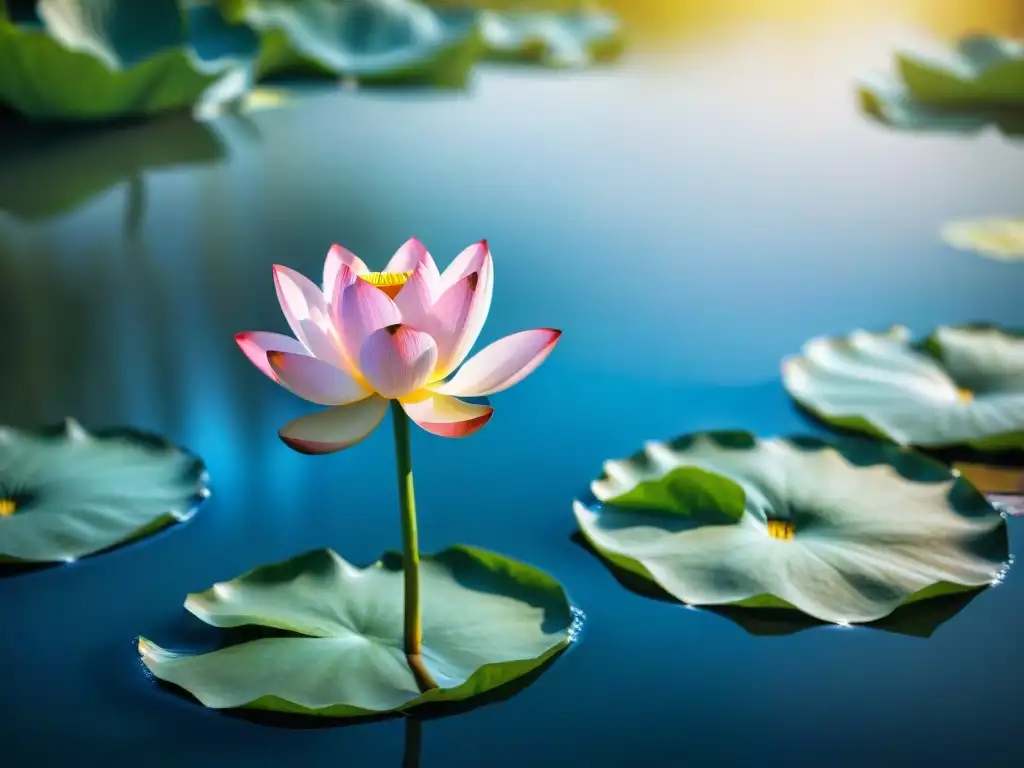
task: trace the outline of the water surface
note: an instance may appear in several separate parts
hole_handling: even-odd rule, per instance
[[[466,442],[413,434],[423,549],[463,542],[500,551],[557,574],[588,617],[584,640],[528,690],[506,702],[423,726],[423,767],[462,766],[863,764],[1015,765],[1024,583],[1015,572],[926,639],[866,629],[818,628],[783,637],[756,637],[722,616],[641,598],[622,589],[600,563],[574,544],[570,501],[608,457],[630,453],[644,440],[700,429],[743,427],[766,435],[811,429],[792,408],[778,380],[778,361],[812,335],[904,323],[923,334],[937,324],[982,320],[1024,326],[1020,267],[955,252],[938,241],[937,227],[950,218],[1019,213],[1024,207],[1024,149],[998,136],[909,136],[877,127],[856,114],[852,79],[880,65],[905,27],[824,20],[814,25],[762,21],[694,31],[669,51],[636,50],[620,66],[570,75],[489,67],[466,95],[341,92],[203,127],[186,121],[42,146],[35,139],[0,159],[0,337],[6,352],[0,387],[0,422],[23,425],[75,416],[88,425],[128,423],[163,433],[205,456],[215,495],[191,524],[164,536],[74,565],[0,581],[1,763],[16,767],[89,760],[167,766],[399,765],[402,722],[313,731],[273,729],[219,715],[156,689],[133,651],[138,633],[173,646],[186,624],[179,607],[185,595],[257,565],[327,544],[355,562],[368,562],[400,542],[389,428],[347,453],[315,459],[294,454],[276,439],[277,427],[312,408],[256,373],[231,340],[240,329],[287,331],[274,295],[270,266],[281,262],[316,278],[330,243],[341,242],[378,268],[410,234],[423,239],[441,264],[474,239],[488,237],[496,262],[495,301],[482,343],[524,328],[553,325],[566,332],[557,350],[532,378],[494,399],[495,417]]]

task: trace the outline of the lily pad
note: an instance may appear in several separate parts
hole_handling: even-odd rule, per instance
[[[929,638],[943,625],[955,617],[983,591],[984,588],[941,595],[930,599],[914,601],[900,606],[887,616],[871,622],[857,625],[862,628],[913,637]],[[709,605],[700,607],[688,606],[690,610],[705,612],[729,620],[753,636],[778,636],[795,634],[809,629],[835,627],[832,623],[822,621],[796,610],[777,607],[755,608],[732,605]],[[579,531],[573,535],[573,540],[589,553],[601,557],[602,563],[619,585],[638,596],[656,601],[679,604],[679,600],[650,579],[629,571],[602,557]],[[995,502],[990,495],[989,501],[1003,511]]]
[[[679,600],[692,605],[732,605],[756,608],[794,608],[823,621],[848,624],[877,621],[912,601],[978,588],[1002,579],[1009,557],[1005,519],[975,488],[940,463],[889,443],[855,438],[831,443],[809,438],[759,439],[744,431],[688,435],[669,443],[651,442],[629,459],[605,462],[604,474],[590,485],[597,503],[574,502],[574,510],[581,532],[600,554],[616,565],[653,582]],[[733,501],[742,494],[742,508]]]
[[[791,396],[814,415],[838,427],[861,431],[903,444],[931,448],[969,446],[980,451],[1024,449],[1024,338],[1018,333],[990,326],[940,327],[921,344],[913,344],[909,330],[901,325],[876,334],[860,330],[842,338],[815,338],[805,344],[800,355],[783,360],[782,379]]]
[[[579,630],[579,615],[556,580],[529,566],[480,549],[458,546],[421,558],[423,660],[438,687],[421,694],[403,651],[403,576],[401,555],[389,552],[373,565],[358,569],[329,549],[316,550],[273,565],[261,566],[237,578],[188,597],[184,607],[207,624],[223,628],[256,626],[280,631],[276,634],[204,653],[181,653],[161,648],[143,637],[138,640],[143,662],[155,677],[184,689],[210,709],[252,708],[334,717],[355,717],[401,711],[424,704],[468,700],[536,670],[569,645]]]
[[[261,42],[256,75],[261,79],[286,75],[308,75],[331,78],[350,77],[369,84],[416,83],[459,88],[466,84],[472,67],[484,50],[475,12],[465,11],[441,15],[413,0],[249,0],[226,11],[259,31]]]
[[[619,57],[623,48],[621,24],[614,14],[595,11],[580,10],[559,12],[523,11],[498,12],[486,11],[481,14],[481,29],[487,49],[487,58],[498,60],[536,63],[554,67],[582,67],[597,61],[607,61]]]
[[[101,551],[190,518],[209,493],[204,465],[197,457],[152,434],[130,429],[114,429],[90,432],[70,418],[64,425],[35,431],[0,426],[0,561],[27,563],[66,562]]]
[[[1024,217],[991,217],[982,219],[953,221],[943,226],[941,230],[941,237],[946,244],[959,250],[968,251],[1000,261],[1024,261]]]
[[[984,35],[969,35],[960,40],[954,50],[938,53],[915,51],[898,52],[896,56],[897,73],[894,77],[868,79],[857,88],[862,109],[871,116],[891,126],[916,130],[975,131],[992,122],[1008,135],[1024,134],[1024,42]]]
[[[193,4],[184,16],[177,0],[38,0],[39,20],[16,23],[0,19],[0,103],[31,119],[64,121],[101,120],[142,116],[236,98],[251,84],[251,66],[259,45],[255,33],[243,26],[227,24],[214,7]]]

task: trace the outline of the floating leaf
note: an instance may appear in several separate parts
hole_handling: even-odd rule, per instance
[[[0,23],[0,103],[28,117],[40,120],[100,120],[142,116],[199,105],[205,100],[223,100],[238,97],[249,84],[251,64],[259,43],[248,28],[227,24],[217,10],[205,5],[191,5],[184,19],[177,0],[40,0],[38,7],[42,23]]]
[[[874,333],[858,330],[848,336],[836,338],[817,337],[806,343],[801,354],[784,360],[782,367],[783,382],[792,397],[816,416],[837,426],[862,431],[903,444],[930,448],[968,446],[985,451],[1011,450],[1024,447],[1024,336],[990,326],[940,327],[921,345],[912,344],[908,328],[896,326],[886,332]]]
[[[1011,261],[1024,260],[1024,218],[995,217],[973,220],[952,221],[941,228],[941,237],[946,244],[961,250],[974,252],[1001,261]]]
[[[1018,41],[983,35],[970,35],[961,39],[954,51],[937,54],[922,51],[900,52],[896,55],[897,73],[893,78],[867,80],[857,88],[861,107],[869,115],[891,126],[917,130],[974,131],[992,122],[1008,135],[1024,134],[1024,44]]]
[[[554,67],[577,67],[616,58],[621,53],[623,45],[620,21],[613,14],[581,10],[564,12],[515,11],[502,13],[486,11],[481,14],[481,29],[486,46],[488,59],[534,62]]]
[[[76,130],[45,131],[31,123],[4,131],[0,152],[0,209],[26,221],[45,219],[74,210],[117,186],[140,178],[148,171],[188,165],[212,164],[226,159],[226,147],[212,126],[186,115],[176,114],[141,123],[104,127],[76,126]]]
[[[465,11],[441,15],[413,0],[252,0],[230,11],[260,32],[261,42],[257,71],[260,78],[291,74],[355,78],[366,83],[427,83],[438,86],[463,87],[467,81],[470,70],[483,51],[475,12]]]
[[[423,661],[439,687],[421,694],[403,651],[403,581],[401,556],[390,552],[370,567],[356,568],[329,549],[316,550],[276,564],[259,567],[235,579],[188,597],[184,606],[204,622],[222,628],[253,626],[283,630],[288,636],[264,637],[201,654],[176,653],[139,638],[139,650],[145,666],[158,678],[183,688],[210,708],[251,708],[339,717],[353,717],[403,710],[425,703],[468,700],[532,672],[569,645],[578,630],[578,618],[560,585],[551,577],[527,565],[479,549],[457,546],[421,559]]]
[[[62,427],[31,431],[0,426],[0,560],[24,562],[65,562],[104,550],[191,517],[208,493],[204,464],[195,456],[153,435],[126,428],[89,432],[71,418]]]
[[[938,462],[886,442],[851,439],[832,444],[806,438],[759,439],[746,433],[701,433],[667,443],[649,442],[642,452],[626,460],[606,462],[604,474],[590,486],[599,504],[573,504],[580,530],[595,549],[614,564],[653,582],[686,604],[795,608],[823,621],[846,623],[874,622],[910,601],[976,588],[1000,580],[1009,557],[1005,520],[976,489]],[[616,500],[641,488],[664,485],[685,468],[698,468],[735,484],[746,496],[743,514],[730,520],[733,510],[692,504],[694,499],[713,500],[714,494],[680,494],[675,516],[617,507]],[[701,475],[690,475],[695,483],[704,482]]]

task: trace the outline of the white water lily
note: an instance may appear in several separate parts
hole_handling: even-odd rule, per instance
[[[396,252],[383,272],[371,272],[359,257],[335,244],[325,260],[322,288],[288,267],[274,266],[278,298],[295,338],[268,332],[242,332],[235,337],[243,352],[261,371],[301,398],[330,408],[295,420],[280,430],[280,438],[296,451],[312,454],[330,453],[352,446],[368,436],[382,420],[390,401],[397,401],[407,416],[424,430],[443,437],[464,437],[484,427],[493,413],[491,406],[460,399],[488,396],[513,386],[535,370],[552,351],[562,332],[545,327],[519,332],[497,340],[466,361],[486,321],[493,290],[493,262],[486,240],[465,248],[441,274],[428,250],[420,241],[411,238]]]
[[[740,604],[756,599],[757,604],[791,605],[821,620],[839,623],[869,622],[883,617],[924,591],[950,585],[967,588],[990,584],[1001,578],[1008,555],[1005,520],[977,491],[933,461],[882,442],[856,440],[834,446],[744,435],[741,447],[707,433],[668,443],[652,442],[633,458],[605,463],[605,475],[591,484],[592,493],[604,505],[596,508],[576,500],[574,510],[581,530],[594,547],[614,562],[652,580],[681,601],[694,605]],[[727,497],[741,489],[744,502],[738,508],[708,501]],[[702,480],[672,474],[682,467],[713,473]],[[668,499],[674,508],[656,513],[657,501]],[[635,508],[637,500],[650,500],[651,511]]]

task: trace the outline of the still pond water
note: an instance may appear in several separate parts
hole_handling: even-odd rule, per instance
[[[407,236],[421,237],[442,264],[469,242],[488,237],[496,260],[497,288],[484,342],[527,327],[555,326],[566,332],[557,351],[529,380],[494,399],[495,418],[466,442],[413,434],[424,551],[463,541],[525,560],[558,576],[587,616],[584,638],[534,685],[506,702],[423,724],[421,766],[813,765],[1019,765],[1024,581],[1015,571],[925,639],[872,629],[815,628],[783,636],[756,636],[722,615],[644,599],[622,589],[600,563],[574,544],[571,502],[606,458],[629,453],[644,440],[703,429],[744,427],[765,434],[809,430],[778,383],[778,362],[810,336],[903,323],[922,333],[939,323],[981,320],[1024,326],[1021,267],[954,252],[937,241],[937,228],[946,219],[1024,210],[1024,149],[996,136],[915,136],[886,131],[856,114],[853,78],[881,64],[901,31],[883,26],[788,27],[761,23],[694,35],[670,52],[636,52],[615,68],[572,74],[487,68],[466,95],[339,92],[206,127],[182,120],[52,145],[18,144],[0,162],[0,336],[6,360],[0,382],[0,422],[26,425],[74,415],[88,425],[127,423],[158,431],[202,454],[211,469],[215,495],[190,524],[168,534],[71,566],[0,580],[0,764],[11,768],[92,762],[162,766],[396,766],[402,763],[404,724],[392,720],[336,729],[286,730],[229,718],[166,694],[145,677],[133,644],[139,633],[172,646],[192,632],[180,606],[185,595],[264,563],[327,544],[354,562],[368,562],[400,543],[389,428],[347,453],[312,459],[289,452],[275,429],[311,408],[255,372],[231,338],[246,329],[287,331],[274,296],[270,265],[281,262],[315,277],[331,242],[341,242],[378,269]]]

